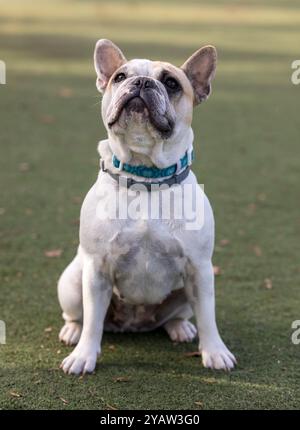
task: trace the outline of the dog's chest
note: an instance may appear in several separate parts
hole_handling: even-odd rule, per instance
[[[108,257],[110,271],[114,284],[118,291],[121,298],[124,298],[127,302],[135,304],[157,304],[162,302],[172,291],[183,287],[184,283],[186,260],[181,245],[162,225],[156,226],[146,223],[133,224],[131,228],[124,229],[113,238],[111,242]]]

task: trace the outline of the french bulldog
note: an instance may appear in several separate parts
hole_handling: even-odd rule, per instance
[[[76,345],[75,349],[60,364],[65,374],[93,373],[100,352],[103,331],[124,332],[143,332],[163,327],[173,342],[190,342],[198,335],[203,365],[209,368],[231,370],[237,361],[219,336],[215,315],[214,274],[212,259],[214,244],[214,218],[210,204],[190,168],[193,157],[193,133],[191,125],[194,107],[209,98],[217,60],[216,49],[211,45],[197,50],[180,68],[166,62],[143,59],[127,60],[119,48],[109,40],[101,39],[96,44],[94,55],[97,88],[102,95],[102,118],[109,137],[99,143],[101,167],[97,180],[83,202],[80,219],[80,242],[77,254],[61,275],[58,284],[58,295],[65,323],[59,334],[59,339],[67,345]],[[173,187],[180,192],[173,195],[176,202],[190,203],[197,195],[202,198],[203,217],[197,228],[187,228],[187,218],[175,216],[175,210],[169,210],[169,217],[164,216],[163,211],[170,199],[164,199]],[[133,201],[130,187],[140,185],[139,196],[148,204],[146,210],[136,211],[134,216],[111,216],[114,208],[129,208]],[[156,216],[147,216],[154,197],[159,194],[162,198]],[[194,315],[197,327],[189,321]],[[189,186],[190,192],[180,193]],[[161,189],[151,189],[161,185]]]

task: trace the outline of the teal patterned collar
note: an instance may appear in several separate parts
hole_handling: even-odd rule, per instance
[[[119,170],[138,176],[146,178],[162,178],[174,175],[175,174],[179,174],[182,170],[191,165],[194,158],[194,152],[192,148],[189,150],[187,150],[185,154],[177,163],[167,167],[160,169],[156,167],[150,167],[143,165],[131,165],[126,163],[122,163],[114,154],[112,157],[112,162],[113,166]]]

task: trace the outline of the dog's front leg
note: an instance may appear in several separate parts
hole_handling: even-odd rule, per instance
[[[107,279],[103,276],[99,270],[99,259],[96,263],[92,257],[84,257],[82,286],[83,290],[83,327],[81,336],[79,342],[71,354],[63,360],[61,367],[65,373],[74,374],[89,373],[94,371],[96,364],[97,356],[100,352],[104,321],[111,298],[112,294],[112,287]]]
[[[199,338],[199,349],[202,355],[203,365],[208,368],[229,370],[233,368],[236,361],[235,357],[228,349],[220,337],[217,326],[215,316],[214,272],[212,264],[210,260],[204,260],[199,264],[191,266],[186,285],[186,293],[195,314]]]

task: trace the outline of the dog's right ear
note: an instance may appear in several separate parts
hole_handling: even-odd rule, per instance
[[[112,74],[123,64],[127,62],[126,58],[118,47],[114,43],[109,40],[105,39],[100,39],[96,44],[94,54],[94,62],[95,68],[97,75],[96,86],[99,91],[102,92],[104,91]]]

